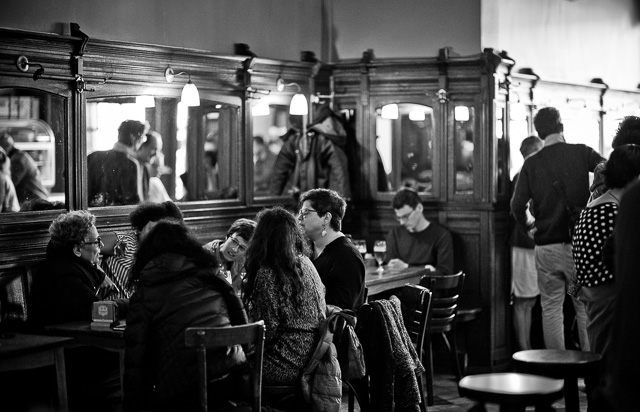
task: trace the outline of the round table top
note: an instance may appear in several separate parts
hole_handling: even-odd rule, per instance
[[[542,349],[540,350],[526,350],[517,352],[513,354],[513,359],[520,362],[554,364],[562,365],[563,364],[587,364],[601,361],[602,356],[596,353],[573,350],[564,350]]]
[[[563,380],[549,378],[533,375],[518,373],[488,373],[490,374],[471,375],[464,377],[459,383],[460,388],[475,391],[490,392],[498,394],[513,395],[540,394],[549,394],[562,391],[563,387]]]
[[[595,353],[572,350],[558,350],[545,349],[541,350],[526,350],[517,352],[512,355],[516,365],[516,369],[520,372],[538,374],[555,378],[567,378],[584,376],[595,371],[602,357],[601,355]]]
[[[562,380],[548,378],[540,376],[518,373],[491,373],[487,374],[465,376],[459,383],[460,394],[473,400],[497,403],[501,405],[518,405],[525,406],[529,405],[546,404],[551,405],[554,401],[562,397],[564,384]]]

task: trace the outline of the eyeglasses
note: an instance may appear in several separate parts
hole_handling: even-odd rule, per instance
[[[401,216],[396,216],[396,220],[399,222],[407,221],[416,210],[417,209],[412,209],[411,211]]]
[[[242,244],[234,237],[230,237],[229,239],[231,240],[232,244],[232,249],[235,249],[237,253],[238,252],[242,253],[246,252],[247,248],[247,246]]]
[[[91,245],[95,244],[100,246],[99,247],[103,246],[104,244],[101,238],[102,237],[98,237],[97,236],[96,241],[91,242],[83,241],[83,244],[87,245]]]
[[[319,214],[319,212],[315,210],[311,209],[301,209],[298,213],[298,218],[302,220],[304,220],[307,216],[309,213],[314,212]]]

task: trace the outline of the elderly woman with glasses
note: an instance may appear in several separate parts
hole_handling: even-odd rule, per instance
[[[49,230],[51,238],[47,247],[46,262],[34,276],[32,293],[33,309],[33,319],[36,324],[43,325],[82,320],[91,321],[93,302],[105,299],[116,291],[115,286],[99,266],[99,253],[103,244],[95,225],[95,216],[88,212],[80,210],[61,214],[51,224]],[[126,309],[126,302],[118,300],[118,305],[121,310]]]
[[[299,224],[313,244],[313,262],[326,289],[326,303],[344,309],[357,310],[364,302],[364,286],[365,268],[362,256],[341,231],[341,223],[346,210],[346,202],[340,194],[330,189],[312,189],[302,194],[299,200],[300,207],[298,217]]]
[[[95,217],[89,212],[80,210],[61,214],[51,224],[49,230],[51,238],[47,247],[46,261],[34,276],[31,298],[32,310],[29,320],[34,322],[34,326],[39,326],[76,321],[91,321],[93,303],[105,299],[116,292],[114,285],[100,268],[98,263],[100,251],[103,243],[95,226]],[[97,347],[78,347],[65,350],[65,359],[70,410],[110,411],[119,409],[121,403],[119,364],[118,354]],[[124,300],[116,300],[120,316],[125,315],[128,301]]]

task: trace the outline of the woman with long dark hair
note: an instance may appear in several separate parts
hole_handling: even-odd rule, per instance
[[[124,406],[126,411],[149,410],[197,410],[197,384],[196,351],[185,347],[184,333],[187,327],[216,327],[247,323],[247,318],[240,301],[230,284],[216,273],[217,263],[215,257],[203,249],[200,243],[181,221],[165,219],[149,223],[152,227],[142,239],[132,268],[131,281],[136,283],[135,291],[130,300],[130,310],[127,315],[124,391]],[[208,354],[208,377],[215,378],[224,375],[246,360],[240,345]],[[220,400],[220,394],[210,398]]]
[[[309,248],[294,216],[282,207],[262,210],[257,216],[258,223],[246,255],[247,281],[244,297],[250,318],[254,320],[264,320],[266,327],[263,373],[264,383],[284,385],[296,383],[312,354],[318,339],[318,327],[321,321],[325,319],[326,307],[324,296],[324,287],[315,268],[308,257]]]

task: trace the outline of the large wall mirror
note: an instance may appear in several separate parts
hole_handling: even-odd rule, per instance
[[[425,105],[412,103],[390,103],[376,107],[375,127],[376,139],[376,148],[377,192],[384,192],[395,191],[404,186],[411,186],[426,194],[437,195],[437,189],[433,184],[438,181],[434,173],[438,173],[437,162],[438,147],[436,136],[437,127],[433,108]]]
[[[240,98],[232,97],[218,98],[201,98],[200,106],[188,107],[175,97],[141,95],[92,97],[87,99],[86,133],[88,161],[89,207],[111,206],[137,203],[141,200],[161,201],[168,200],[188,202],[206,200],[237,199],[240,191],[241,169],[240,145],[241,131]],[[106,162],[110,166],[94,165],[103,154],[116,151],[123,152],[138,163],[138,196],[123,197],[118,195],[118,187],[112,182],[102,185],[100,179],[127,179],[114,170],[113,163]],[[132,146],[125,148],[127,138],[119,142],[119,129],[128,119],[145,124],[144,132]],[[97,173],[103,175],[97,180],[92,176]],[[129,186],[136,184],[129,179]]]
[[[32,88],[0,87],[0,146],[8,156],[1,156],[5,160],[0,167],[0,174],[2,179],[2,204],[0,208],[2,212],[34,211],[66,208],[65,138],[68,134],[67,97]],[[9,181],[15,190],[16,201],[7,202]]]

